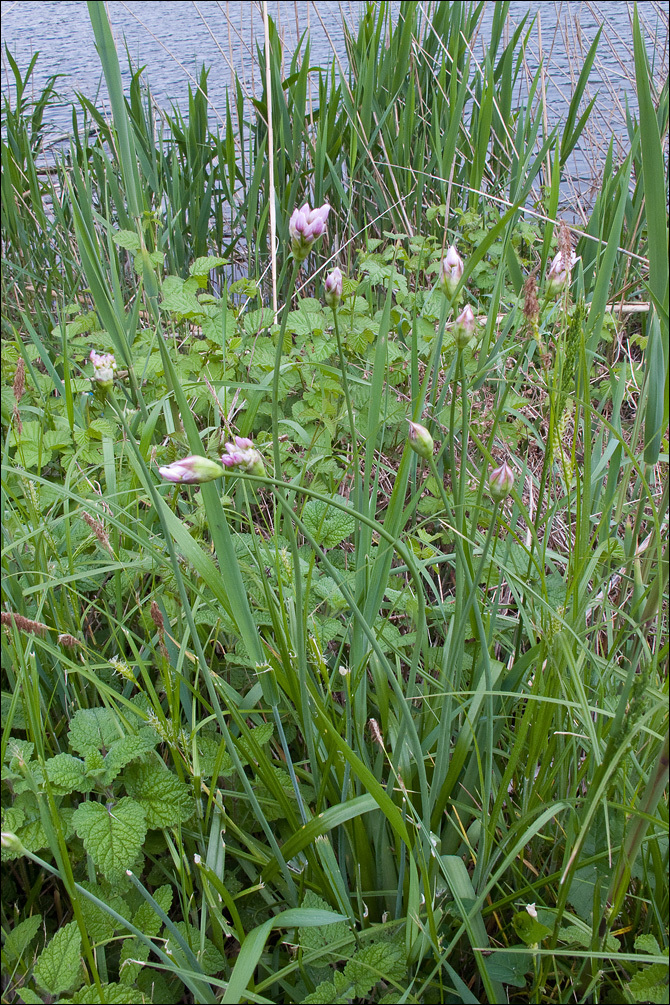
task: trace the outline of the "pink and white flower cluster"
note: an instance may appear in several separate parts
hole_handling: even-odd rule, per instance
[[[327,203],[318,208],[310,209],[309,204],[305,203],[300,209],[294,209],[289,221],[289,231],[291,239],[291,249],[294,257],[298,261],[303,261],[307,256],[316,240],[322,236],[326,228],[326,221],[331,208]]]
[[[223,465],[228,469],[236,469],[242,472],[259,476],[263,476],[265,472],[262,456],[254,447],[251,439],[235,436],[235,443],[228,443],[224,444],[226,452],[221,459]]]
[[[112,386],[115,372],[117,368],[116,360],[113,354],[98,354],[95,350],[91,350],[89,357],[93,365],[94,371],[93,378],[97,385],[102,388],[108,388]]]

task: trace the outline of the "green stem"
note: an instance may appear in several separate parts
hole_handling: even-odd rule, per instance
[[[273,456],[275,471],[275,477],[281,480],[281,464],[279,444],[279,380],[284,339],[288,317],[291,307],[291,302],[295,289],[296,281],[301,262],[294,258],[292,272],[283,310],[275,357],[272,387],[272,403]]]

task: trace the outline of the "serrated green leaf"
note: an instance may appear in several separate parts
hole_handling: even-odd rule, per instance
[[[72,921],[57,931],[40,955],[34,969],[33,975],[37,984],[51,994],[59,994],[68,990],[77,982],[81,980],[82,969],[80,956],[81,948],[81,935],[76,921]]]
[[[108,1005],[144,1005],[151,1002],[151,998],[147,996],[136,988],[119,983],[102,984],[104,995],[104,1002]],[[73,995],[70,1001],[73,1005],[99,1005],[101,1000],[95,983],[82,988]],[[65,1001],[59,1005],[69,1005]]]
[[[311,499],[304,506],[302,517],[304,523],[309,532],[313,535],[317,543],[327,548],[335,547],[352,534],[355,528],[355,522],[354,517],[331,505],[325,500]],[[346,503],[343,497],[336,497],[339,505]]]
[[[196,259],[189,268],[189,272],[191,276],[208,276],[209,272],[214,269],[227,263],[227,259],[215,256],[205,256]]]
[[[126,250],[133,252],[139,252],[141,246],[139,237],[136,232],[128,230],[120,230],[111,232],[112,239],[116,245]]]
[[[303,999],[303,1005],[345,1005],[351,999],[351,982],[341,972],[336,971],[333,976],[333,981],[325,981],[320,983],[316,988],[314,992]]]
[[[161,308],[185,317],[203,314],[204,310],[199,303],[195,295],[183,289],[179,290],[175,290],[165,295],[161,303]]]
[[[17,1001],[24,1003],[24,1005],[43,1005],[43,1000],[32,989],[26,988],[20,988],[17,993]]]
[[[172,827],[189,819],[196,807],[189,788],[167,769],[153,762],[152,764],[133,764],[126,773],[125,778],[126,789],[143,809],[146,815],[146,824],[148,828]]]
[[[112,884],[120,880],[133,863],[143,844],[147,828],[145,810],[131,797],[125,797],[107,805],[94,802],[85,802],[78,807],[74,815],[74,826],[86,849],[101,872]]]
[[[221,954],[210,939],[204,937],[204,945],[201,950],[201,934],[199,929],[184,922],[178,922],[174,925],[191,949],[198,960],[204,973],[211,976],[221,972],[225,967],[225,961]],[[170,938],[165,946],[165,952],[174,958],[177,963],[182,966],[187,966],[187,962],[181,948],[174,938]]]
[[[343,939],[353,942],[354,938],[349,925],[345,922],[338,922],[327,926],[307,927],[300,927],[298,931],[298,941],[304,951],[317,952],[319,956],[310,958],[309,966],[322,966],[342,960],[342,952],[336,955],[329,952],[329,946],[334,942],[338,942]],[[303,899],[302,908],[307,909],[315,909],[330,910],[329,905],[314,892],[308,891]]]
[[[84,896],[80,901],[80,906],[89,938],[95,943],[103,943],[111,939],[118,929],[118,925],[108,913]],[[88,881],[80,881],[81,886],[123,917],[128,917],[128,906],[121,896],[112,894],[95,883]]]
[[[407,970],[404,950],[400,943],[395,941],[391,942],[381,941],[367,946],[358,951],[345,967],[344,974],[347,979],[354,984],[355,990],[353,996],[362,997],[366,996],[375,984],[381,980],[400,981]]]
[[[158,737],[153,730],[142,730],[137,735],[129,734],[114,742],[105,757],[104,762],[105,768],[112,773],[112,779],[124,767],[135,759],[152,750],[158,742]]]
[[[105,753],[124,733],[115,715],[110,709],[98,707],[87,709],[80,709],[73,715],[69,728],[69,742],[72,749],[85,756],[94,751],[101,751]]]
[[[5,760],[8,763],[11,770],[17,771],[31,760],[34,749],[34,743],[28,741],[10,737],[6,747]]]
[[[83,760],[66,753],[60,753],[49,759],[44,763],[48,777],[58,794],[68,794],[74,791],[85,793],[90,791],[93,785],[92,780],[86,777],[86,766]]]
[[[42,920],[42,916],[38,913],[25,919],[18,924],[7,934],[2,950],[3,956],[9,961],[13,961],[18,959],[24,954],[40,927]]]

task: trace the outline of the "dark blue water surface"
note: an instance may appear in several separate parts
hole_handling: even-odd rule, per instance
[[[260,85],[255,48],[264,41],[261,3],[172,0],[145,0],[127,3],[111,0],[107,5],[119,52],[126,46],[134,67],[146,67],[146,76],[158,106],[187,108],[188,82],[194,85],[200,66],[210,67],[208,85],[212,122],[221,117],[233,69],[239,76],[248,95],[259,93]],[[573,168],[576,180],[597,177],[597,158],[602,157],[613,134],[622,151],[626,146],[625,101],[636,110],[632,37],[632,4],[621,2],[596,3],[531,1],[510,4],[510,32],[527,12],[534,19],[528,52],[528,77],[537,67],[541,49],[547,71],[547,94],[550,123],[564,115],[585,56],[601,22],[606,24],[591,75],[588,96],[599,93],[588,142],[576,151]],[[3,40],[23,71],[36,51],[40,53],[32,81],[37,94],[50,74],[63,74],[58,88],[67,99],[77,91],[104,103],[105,90],[85,2],[22,0],[1,0]],[[292,2],[268,2],[268,9],[285,43],[286,72],[298,39],[307,28],[311,39],[310,65],[330,67],[334,52],[346,68],[344,21],[354,30],[365,4],[355,1]],[[668,17],[666,4],[642,1],[638,6],[650,59],[659,81],[668,65]],[[66,104],[49,109],[47,120],[55,136],[72,128]],[[488,2],[473,53],[480,59],[485,51],[495,4]],[[3,93],[11,88],[11,77],[3,50]],[[123,77],[126,88],[131,78],[127,60],[122,54]],[[396,17],[401,4],[390,3],[391,15]]]

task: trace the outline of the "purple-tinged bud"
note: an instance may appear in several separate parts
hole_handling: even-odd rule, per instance
[[[326,278],[324,283],[325,289],[324,297],[327,305],[334,308],[338,306],[341,300],[343,291],[343,276],[341,270],[336,267]]]
[[[159,472],[162,478],[170,482],[182,484],[194,484],[207,482],[222,477],[225,472],[220,464],[206,457],[198,455],[191,455],[173,463],[159,468]]]
[[[476,321],[475,316],[470,306],[467,305],[455,321],[452,330],[452,334],[457,348],[462,349],[468,344],[474,332]]]
[[[565,286],[570,280],[570,276],[572,269],[577,262],[577,258],[575,254],[571,252],[569,264],[566,264],[563,253],[559,250],[552,261],[547,277],[547,282],[546,293],[547,297],[556,296]]]
[[[234,474],[235,470],[261,477],[265,476],[265,468],[261,454],[253,446],[251,439],[235,436],[235,443],[228,442],[224,445],[226,452],[220,459],[226,471]]]
[[[306,202],[300,209],[294,209],[289,221],[289,231],[291,239],[291,248],[294,258],[300,262],[306,258],[316,240],[322,236],[326,228],[326,222],[330,208],[329,203],[312,210]]]
[[[117,365],[113,354],[99,354],[92,350],[89,357],[93,365],[94,370],[93,375],[93,379],[99,388],[106,390],[112,386]]]
[[[489,490],[493,498],[497,502],[502,501],[512,490],[514,483],[514,472],[506,461],[500,467],[495,469],[490,473],[488,483]]]
[[[434,442],[432,437],[428,430],[421,424],[408,420],[409,424],[409,443],[411,448],[421,457],[427,460],[432,457],[434,448]]]
[[[446,257],[443,260],[440,267],[440,281],[442,289],[445,295],[451,299],[454,295],[456,289],[463,275],[464,265],[454,245],[449,247]]]

